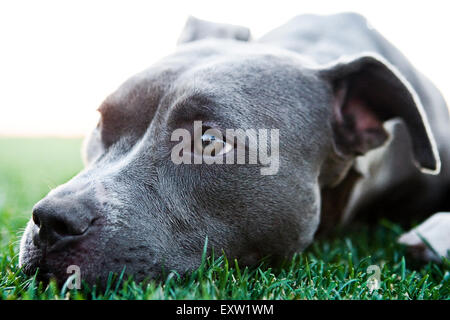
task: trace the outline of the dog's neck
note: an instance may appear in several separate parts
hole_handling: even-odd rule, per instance
[[[355,159],[354,157],[344,157],[337,155],[333,150],[323,163],[321,173],[319,177],[319,181],[321,186],[321,215],[319,228],[316,234],[323,234],[328,232],[340,222],[346,209],[352,192],[356,184],[362,176],[354,167]]]
[[[348,172],[345,177],[337,186],[331,187],[324,187],[321,191],[321,218],[319,228],[317,232],[319,234],[323,234],[331,231],[331,229],[339,224],[347,207],[350,197],[355,186],[362,176],[352,167]]]

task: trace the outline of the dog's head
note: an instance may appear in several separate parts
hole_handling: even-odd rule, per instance
[[[423,168],[437,170],[438,160],[420,104],[408,84],[384,62],[372,56],[363,56],[321,67],[314,66],[293,53],[262,44],[237,41],[249,36],[238,27],[216,26],[210,30],[214,37],[225,34],[227,39],[197,39],[195,24],[202,26],[201,38],[207,37],[206,25],[192,19],[183,38],[193,42],[184,44],[173,54],[127,81],[100,106],[101,120],[86,143],[86,168],[70,181],[53,190],[35,206],[21,243],[20,262],[26,272],[33,273],[39,267],[42,274],[65,281],[67,267],[74,264],[80,267],[82,279],[93,283],[97,278],[104,283],[110,271],[119,273],[124,269],[138,279],[158,276],[162,269],[184,272],[199,265],[206,236],[209,247],[250,265],[265,256],[283,257],[304,249],[312,240],[319,223],[322,187],[338,185],[351,166],[355,157],[383,144],[387,138],[382,121],[395,117],[402,117],[410,129],[416,160]],[[227,136],[227,129],[243,129],[233,140]]]

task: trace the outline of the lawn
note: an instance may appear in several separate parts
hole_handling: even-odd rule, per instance
[[[111,278],[110,285],[104,290],[85,285],[79,290],[68,290],[64,287],[59,288],[53,283],[46,285],[37,282],[35,277],[26,277],[18,268],[18,242],[22,231],[30,215],[32,206],[52,188],[74,176],[82,167],[80,155],[81,139],[31,138],[0,138],[0,299],[213,299],[446,299],[450,299],[450,265],[447,260],[442,264],[429,263],[425,264],[412,259],[403,247],[397,244],[395,240],[402,231],[401,227],[383,219],[371,229],[364,225],[337,231],[334,235],[316,242],[303,253],[286,262],[282,266],[272,267],[263,262],[259,267],[244,268],[223,256],[205,257],[200,268],[180,280],[176,273],[169,272],[161,282],[136,283],[131,279],[125,279],[118,276]],[[379,289],[371,290],[372,279],[377,275],[379,269]]]

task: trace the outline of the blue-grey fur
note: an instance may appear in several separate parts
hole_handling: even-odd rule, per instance
[[[21,243],[20,263],[30,275],[39,267],[43,276],[66,280],[66,267],[73,264],[81,266],[82,279],[92,283],[97,279],[104,283],[110,271],[121,272],[123,267],[138,280],[159,275],[162,268],[182,273],[198,266],[206,236],[210,248],[241,260],[245,264],[251,264],[267,254],[279,259],[301,251],[310,244],[321,222],[332,221],[324,211],[324,198],[341,197],[341,186],[351,171],[360,175],[336,221],[348,220],[358,209],[378,203],[398,186],[414,182],[408,190],[408,195],[420,194],[405,204],[405,211],[412,207],[425,212],[432,202],[441,204],[448,194],[449,178],[449,119],[445,103],[439,91],[359,15],[347,13],[328,16],[302,15],[257,40],[251,41],[248,28],[211,23],[191,18],[179,41],[180,45],[175,52],[127,81],[105,100],[100,109],[103,118],[86,143],[86,168],[69,182],[57,188],[37,204]],[[171,133],[178,128],[191,128],[193,120],[201,120],[211,128],[280,129],[280,169],[277,175],[260,175],[260,165],[175,165],[171,160]],[[353,128],[338,128],[341,124],[334,120],[333,105],[340,85],[353,81],[352,87],[359,89],[359,82],[376,83],[384,92],[366,92],[364,96],[391,95],[398,105],[380,105],[373,112],[379,115],[391,137],[385,142],[382,128],[374,132],[374,139],[357,146],[348,145],[346,133]],[[417,166],[433,171],[434,175],[423,174]],[[417,111],[421,100],[426,116]],[[443,165],[439,175],[439,157]]]

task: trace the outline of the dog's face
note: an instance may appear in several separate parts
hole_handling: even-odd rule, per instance
[[[376,112],[361,102],[368,95],[366,87],[360,88],[353,83],[358,77],[375,78],[382,72],[384,84],[389,70],[376,59],[365,58],[323,69],[312,67],[290,52],[254,44],[209,40],[187,45],[149,69],[132,78],[106,99],[100,108],[101,120],[88,141],[86,148],[86,168],[69,182],[57,188],[35,206],[33,214],[21,242],[20,262],[26,272],[31,274],[39,267],[42,275],[55,277],[61,282],[67,278],[66,268],[71,265],[80,266],[82,280],[104,282],[110,271],[120,273],[123,269],[137,279],[158,276],[163,268],[182,273],[199,265],[205,240],[218,254],[223,250],[230,257],[238,257],[243,264],[250,264],[265,256],[283,257],[305,248],[312,240],[319,223],[322,187],[338,184],[342,180],[354,157],[382,144],[387,137],[381,121],[396,115],[387,115],[385,110]],[[225,129],[277,129],[279,133],[278,146],[268,144],[272,151],[278,149],[278,164],[273,174],[260,174],[265,165],[260,163],[222,164],[178,164],[173,161],[173,150],[180,142],[172,137],[177,128],[190,132],[195,141],[194,121],[201,121],[203,127],[199,139],[204,139],[206,129],[215,129],[225,135]],[[249,152],[253,146],[224,139],[218,141],[221,147],[212,157],[223,157],[240,148]],[[425,165],[430,152],[425,128],[419,128],[416,138],[427,151],[418,154],[418,161]],[[195,146],[184,151],[189,159],[193,159],[201,153]],[[347,80],[352,90],[343,90],[341,84]],[[418,112],[413,105],[406,108],[408,113]],[[395,95],[389,98],[395,102]]]
[[[303,69],[300,63],[288,55],[269,54],[243,47],[233,52],[227,44],[215,49],[206,43],[187,48],[129,80],[107,99],[100,108],[101,119],[86,145],[87,168],[72,180],[54,190],[34,208],[34,218],[29,223],[22,242],[21,261],[31,273],[38,267],[61,280],[67,278],[66,268],[70,265],[79,265],[83,279],[92,281],[99,276],[103,281],[110,271],[120,272],[125,265],[127,272],[140,278],[156,276],[162,269],[183,272],[200,264],[205,238],[218,254],[222,249],[231,257],[238,257],[245,263],[252,263],[266,255],[283,256],[302,249],[311,241],[319,220],[319,167],[328,140],[321,119],[327,118],[327,89],[311,70]],[[270,129],[279,129],[279,166],[273,174],[263,175],[260,170],[266,166],[259,164],[176,164],[171,159],[173,149],[179,142],[172,139],[173,131],[182,128],[193,132],[194,121],[202,121],[203,132],[208,128],[220,130],[225,135],[225,129],[267,129],[270,140]],[[238,148],[249,148],[238,144],[237,138],[235,143],[226,142],[228,155]],[[198,150],[193,148],[191,156],[196,158]],[[223,152],[215,157],[226,157]]]

